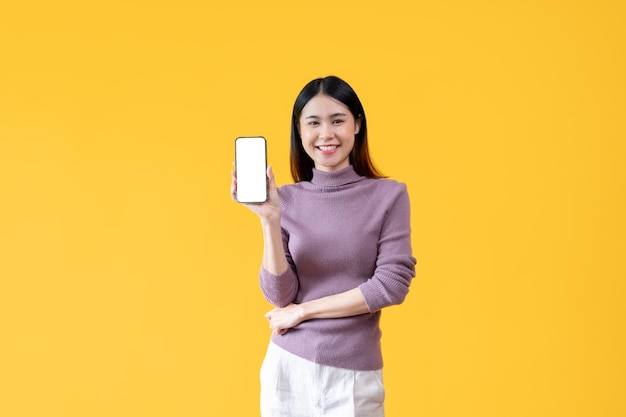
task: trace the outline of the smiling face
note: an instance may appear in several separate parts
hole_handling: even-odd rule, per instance
[[[324,94],[317,94],[304,107],[300,116],[298,129],[302,140],[302,146],[309,157],[313,160],[315,168],[322,171],[333,172],[348,167],[350,163],[349,157],[354,146],[355,136],[360,128],[360,118],[356,120],[346,105]]]

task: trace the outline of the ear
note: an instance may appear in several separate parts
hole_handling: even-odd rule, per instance
[[[359,115],[355,121],[355,135],[359,133],[361,128],[362,120],[363,119],[362,115]]]

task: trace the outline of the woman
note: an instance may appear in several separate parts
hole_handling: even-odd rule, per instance
[[[310,81],[296,98],[293,110],[291,132],[291,171],[295,183],[277,188],[271,168],[267,170],[269,193],[268,202],[246,205],[260,217],[264,239],[264,248],[260,278],[261,288],[267,300],[276,307],[265,315],[273,333],[261,371],[261,416],[383,416],[384,390],[382,383],[382,360],[379,323],[382,308],[403,302],[415,272],[415,260],[411,252],[409,199],[405,185],[383,177],[371,162],[368,149],[366,116],[358,96],[346,82],[333,76]],[[230,194],[235,197],[236,181],[234,171]]]

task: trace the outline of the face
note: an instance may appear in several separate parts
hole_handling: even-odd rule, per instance
[[[301,113],[299,123],[299,130],[304,150],[313,161],[316,169],[328,172],[336,171],[350,166],[349,157],[355,142],[355,136],[360,128],[360,118],[355,120],[347,106],[329,96],[322,94],[317,94],[304,107]]]

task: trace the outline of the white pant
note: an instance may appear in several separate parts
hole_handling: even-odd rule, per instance
[[[382,370],[368,371],[356,371],[317,364],[290,353],[270,342],[261,370],[261,417],[312,417],[325,416],[348,417],[384,417],[384,390],[382,380]]]

